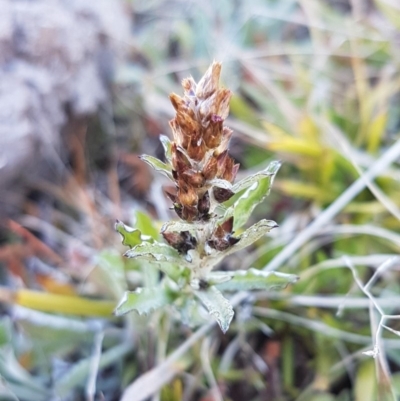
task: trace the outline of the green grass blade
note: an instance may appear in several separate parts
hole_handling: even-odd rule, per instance
[[[248,270],[240,270],[233,272],[233,276],[231,280],[216,285],[217,288],[222,291],[233,291],[256,290],[272,290],[284,288],[288,285],[296,282],[300,278],[297,276],[292,274],[288,274],[277,272],[265,272],[252,268]]]

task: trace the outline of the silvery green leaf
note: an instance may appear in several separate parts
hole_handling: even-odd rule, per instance
[[[182,266],[182,264],[179,265],[175,263],[163,262],[161,263],[156,263],[156,265],[160,271],[164,273],[170,278],[179,284],[183,284],[187,282],[186,276],[189,274],[184,271],[188,268],[186,266]]]
[[[149,313],[153,310],[157,309],[170,303],[173,299],[172,293],[162,287],[153,287],[149,288],[139,288],[134,291],[126,291],[118,305],[114,311],[114,315],[120,316],[133,310],[137,311],[140,315]]]
[[[225,256],[229,255],[242,249],[250,245],[259,239],[274,228],[279,227],[274,221],[268,220],[263,219],[249,228],[243,233],[239,237],[240,240],[236,244],[224,251],[219,253]]]
[[[126,252],[124,256],[131,258],[141,258],[153,261],[160,262],[167,262],[178,265],[187,264],[178,252],[173,248],[166,244],[156,242],[152,244],[148,243],[143,243],[136,246],[132,249]]]
[[[152,156],[148,155],[144,155],[140,156],[140,159],[144,161],[148,164],[154,169],[162,173],[172,180],[173,180],[171,169],[171,167],[160,160]]]
[[[215,178],[209,182],[210,185],[221,188],[225,189],[232,190],[232,185],[229,181],[221,179]]]
[[[235,201],[233,205],[228,208],[226,212],[225,219],[234,216],[234,231],[245,224],[256,206],[265,199],[265,198],[269,193],[271,187],[276,173],[280,166],[280,162],[272,162],[265,170],[239,182],[233,186],[233,191],[240,192],[243,188],[247,188]]]
[[[197,327],[205,323],[208,318],[207,313],[201,304],[195,300],[187,297],[183,298],[183,297],[178,300],[183,302],[176,305],[177,309],[180,314],[180,318],[182,323],[192,328]]]
[[[251,186],[254,182],[258,182],[261,178],[262,179],[275,176],[281,165],[280,161],[273,161],[263,170],[258,172],[253,175],[247,177],[233,185],[232,190],[237,193]]]
[[[234,312],[231,304],[230,303],[215,286],[210,286],[207,290],[203,290],[195,291],[196,296],[197,296],[208,311],[211,316],[215,319],[224,333],[228,330],[231,321],[234,315]]]
[[[131,248],[132,248],[140,244],[145,241],[153,242],[153,239],[149,236],[142,234],[140,230],[128,226],[121,222],[122,221],[117,220],[115,226],[115,230],[120,233],[123,238],[122,244]]]
[[[139,264],[137,263],[140,268],[141,272],[141,284],[146,288],[150,288],[155,286],[159,284],[160,278],[160,271],[159,264],[155,262],[147,260],[142,259]]]
[[[235,272],[233,271],[210,271],[212,272],[208,273],[205,279],[208,285],[216,285],[221,284],[232,279],[234,276]]]
[[[146,213],[139,210],[135,212],[135,227],[140,230],[142,234],[142,239],[144,235],[145,235],[156,240],[159,238],[159,230],[156,225],[155,222],[154,218],[152,218]]]
[[[156,267],[177,283],[182,285],[187,282],[190,275],[189,269],[190,267],[190,263],[172,247],[166,244],[157,242],[151,243],[146,243],[144,242],[136,246],[132,249],[126,252],[124,256],[131,258],[136,258],[140,260],[150,261]]]
[[[189,223],[182,221],[169,221],[163,225],[161,229],[161,233],[166,232],[178,232],[187,231],[192,232],[199,228],[201,228],[202,224],[204,227],[204,223]]]
[[[222,291],[263,290],[272,290],[284,288],[289,284],[293,284],[300,278],[296,275],[277,272],[267,272],[257,269],[251,268],[247,270],[240,270],[231,272],[232,274],[232,279],[223,283],[215,285],[217,288]]]
[[[171,162],[172,156],[172,144],[170,140],[167,136],[163,135],[160,135],[160,140],[163,146],[165,154],[166,159],[170,162]]]

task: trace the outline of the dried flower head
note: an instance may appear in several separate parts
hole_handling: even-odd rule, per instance
[[[219,203],[226,201],[234,194],[231,190],[218,186],[219,179],[233,183],[239,167],[228,154],[227,148],[232,131],[223,124],[229,113],[230,90],[219,87],[221,64],[214,62],[197,84],[192,78],[183,79],[184,96],[181,97],[174,93],[170,95],[171,102],[176,111],[176,116],[170,122],[174,140],[171,147],[172,157],[172,173],[177,189],[175,194],[167,194],[173,201],[175,210],[180,218],[187,221],[207,220],[210,216],[210,205],[213,200]]]
[[[215,249],[219,251],[223,251],[229,248],[239,242],[239,239],[232,236],[234,232],[233,231],[233,217],[231,217],[222,224],[217,226],[212,234],[211,238],[206,242],[210,247]]]

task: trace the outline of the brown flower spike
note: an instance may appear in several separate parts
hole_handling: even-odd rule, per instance
[[[297,280],[297,276],[254,269],[225,272],[213,270],[225,257],[252,244],[276,226],[275,222],[263,219],[246,230],[238,237],[234,237],[234,228],[244,226],[255,206],[267,196],[274,177],[280,166],[280,162],[271,162],[267,168],[252,175],[233,185],[239,167],[228,154],[228,144],[233,131],[223,125],[229,111],[230,91],[219,87],[221,64],[214,62],[197,84],[192,78],[183,80],[184,96],[171,94],[170,99],[177,115],[169,122],[173,133],[173,141],[165,136],[159,137],[165,150],[166,162],[161,161],[152,156],[143,155],[141,159],[173,181],[174,186],[165,193],[172,200],[174,208],[181,220],[167,221],[161,228],[161,233],[168,245],[160,243],[154,239],[150,240],[137,229],[130,229],[119,222],[115,227],[123,236],[125,245],[133,245],[125,256],[146,260],[158,267],[166,276],[157,287],[140,288],[133,292],[126,292],[115,310],[118,316],[132,309],[144,314],[162,306],[172,298],[175,305],[180,305],[185,309],[181,315],[189,324],[193,321],[188,306],[196,299],[203,305],[225,333],[234,315],[233,307],[220,291],[263,289],[286,285]],[[230,204],[219,205],[235,195]]]
[[[191,77],[183,80],[184,96],[182,97],[172,93],[170,97],[171,102],[176,111],[176,117],[169,122],[173,132],[172,153],[172,172],[176,187],[176,194],[167,194],[173,202],[175,211],[181,219],[188,221],[204,221],[210,218],[210,204],[214,201],[220,203],[229,199],[234,193],[228,189],[220,186],[223,180],[233,183],[239,167],[228,154],[227,148],[232,132],[228,127],[224,127],[223,123],[229,112],[230,91],[219,87],[221,64],[215,61],[197,84]]]

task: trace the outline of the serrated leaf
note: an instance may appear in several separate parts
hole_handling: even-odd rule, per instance
[[[178,284],[183,283],[187,281],[186,276],[191,274],[185,274],[185,269],[187,270],[186,266],[179,265],[174,263],[162,262],[163,263],[158,263],[156,264],[157,268]]]
[[[141,272],[141,280],[143,287],[148,288],[154,287],[154,286],[158,285],[159,281],[160,281],[159,268],[159,264],[155,262],[143,259],[142,260],[141,258],[140,263],[136,263],[139,265]],[[122,293],[121,291],[119,295]]]
[[[135,291],[126,291],[114,312],[115,316],[120,316],[134,310],[140,314],[147,314],[154,310],[155,310],[170,303],[173,298],[170,292],[161,287],[153,287],[149,288],[139,288]]]
[[[122,244],[131,248],[135,247],[135,246],[140,244],[144,241],[148,241],[152,242],[154,240],[149,236],[143,235],[139,229],[130,227],[121,222],[122,221],[117,220],[115,226],[115,230],[120,233],[123,238]]]
[[[244,248],[250,245],[259,239],[274,228],[279,227],[274,221],[268,220],[263,219],[246,230],[239,238],[240,240],[235,245],[220,253],[220,255],[227,256]]]
[[[215,178],[209,182],[210,185],[221,188],[225,189],[232,190],[233,186],[232,185],[229,181],[223,179]]]
[[[201,224],[204,226],[205,225],[201,223],[198,224],[194,223],[189,223],[182,221],[169,221],[162,226],[161,231],[162,232],[178,232],[187,231],[192,232],[196,229],[200,227]]]
[[[155,242],[151,243],[147,242],[148,243],[143,242],[125,253],[124,256],[131,258],[135,258],[151,262],[156,267],[177,283],[181,282],[186,279],[186,276],[183,270],[188,269],[189,263],[173,248],[166,244]]]
[[[205,323],[208,317],[203,307],[196,299],[190,298],[184,297],[186,298],[180,298],[179,301],[183,301],[181,303],[176,305],[177,309],[180,314],[180,318],[182,323],[192,328],[197,327]]]
[[[295,283],[299,277],[295,275],[277,272],[267,272],[252,268],[246,270],[232,271],[231,280],[215,285],[219,290],[224,291],[264,290],[268,290],[284,288],[289,284]]]
[[[136,228],[140,230],[142,234],[142,235],[146,235],[156,240],[159,238],[159,233],[158,229],[154,224],[154,219],[153,219],[146,213],[139,211],[138,210],[135,214],[135,224]]]
[[[170,162],[171,162],[172,156],[172,144],[170,140],[167,136],[163,135],[160,135],[160,140],[163,146],[165,154],[166,159]]]
[[[247,188],[253,184],[254,182],[258,182],[261,179],[270,177],[276,175],[276,174],[279,169],[281,165],[281,163],[277,161],[273,161],[263,170],[252,175],[247,177],[235,184],[234,184],[232,188],[233,192],[237,193]]]
[[[230,280],[234,277],[235,272],[233,271],[213,271],[207,274],[206,281],[208,285],[216,285],[221,284]]]
[[[138,245],[125,253],[125,256],[131,258],[142,258],[148,260],[159,262],[167,262],[178,265],[187,264],[184,258],[173,248],[166,244],[162,243],[154,242],[153,244],[147,243],[143,243]]]
[[[152,156],[148,155],[142,155],[141,154],[140,159],[144,161],[148,164],[155,170],[162,173],[163,174],[172,180],[173,180],[171,168],[170,166],[158,159]]]
[[[265,198],[269,193],[271,187],[275,176],[280,166],[280,162],[272,162],[265,170],[251,177],[246,181],[240,182],[233,187],[234,192],[236,188],[245,188],[249,185],[247,188],[226,212],[225,219],[231,216],[234,216],[234,231],[245,224],[256,206],[265,199]]]
[[[231,321],[234,315],[234,312],[231,304],[222,294],[216,287],[212,286],[205,290],[199,291],[195,291],[196,296],[197,296],[208,311],[211,316],[215,319],[224,333],[228,330]]]

